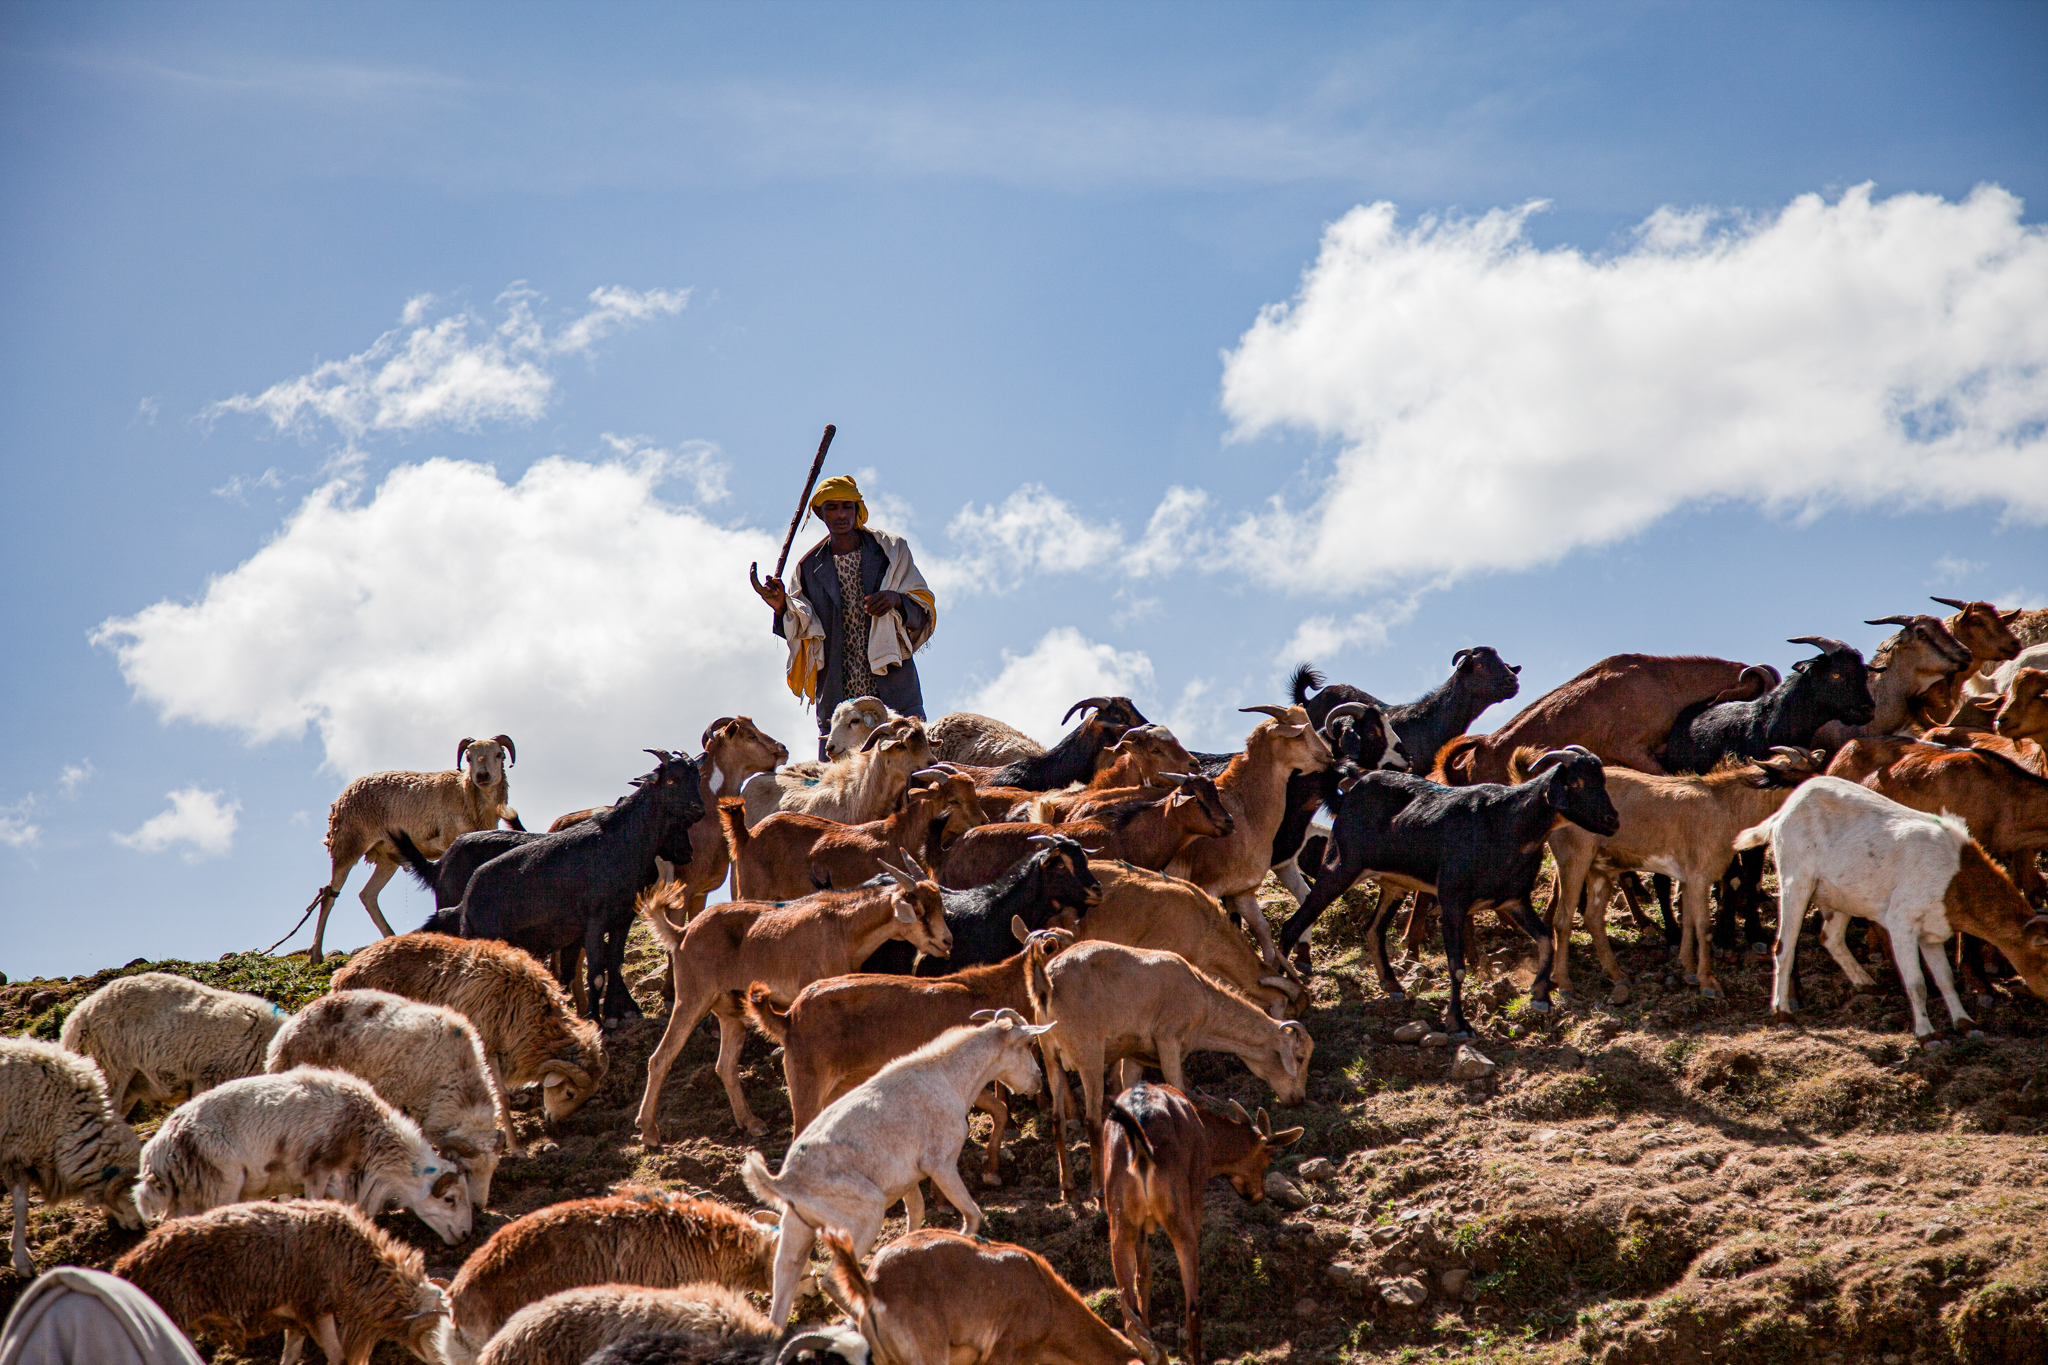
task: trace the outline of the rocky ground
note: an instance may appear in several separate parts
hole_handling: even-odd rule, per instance
[[[1716,967],[1728,998],[1705,1002],[1670,976],[1660,937],[1616,925],[1633,1001],[1534,1014],[1521,994],[1528,940],[1489,924],[1480,928],[1496,974],[1478,989],[1477,1079],[1455,1079],[1456,1049],[1396,1040],[1435,1030],[1444,1004],[1442,967],[1410,968],[1410,1000],[1387,1000],[1361,951],[1362,904],[1344,903],[1320,925],[1312,1003],[1301,1016],[1316,1040],[1310,1102],[1272,1117],[1307,1128],[1267,1202],[1245,1205],[1221,1181],[1210,1187],[1204,1222],[1201,1299],[1211,1359],[1252,1361],[1745,1362],[1989,1362],[2048,1358],[2048,1006],[2003,992],[1982,1016],[1987,1035],[1922,1049],[1912,1042],[1895,973],[1875,995],[1854,994],[1810,934],[1801,947],[1799,1027],[1769,1023],[1767,967],[1757,958]],[[504,1163],[472,1244],[449,1249],[407,1214],[384,1219],[444,1274],[506,1218],[636,1181],[751,1204],[737,1173],[745,1151],[714,1073],[715,1029],[699,1028],[664,1093],[665,1149],[642,1151],[631,1121],[659,1018],[621,1029],[610,1074],[591,1105],[549,1134],[528,1100],[518,1120],[534,1154]],[[1037,1248],[1112,1322],[1119,1320],[1102,1219],[1092,1208],[1058,1202],[1048,1119],[1022,1101],[1000,1188],[985,1190],[986,1235]],[[153,966],[297,1005],[320,991],[333,966],[247,954],[212,963],[135,963],[85,978],[0,986],[0,1031],[54,1037],[67,1006],[113,976]],[[105,1266],[135,1241],[95,1211],[36,1205],[31,1232],[37,1263]],[[746,1051],[745,1089],[772,1131],[762,1150],[778,1161],[790,1140],[778,1062],[758,1039]],[[1189,1065],[1192,1083],[1255,1108],[1270,1096],[1233,1058],[1201,1056]],[[1170,1249],[1154,1238],[1158,1334],[1171,1349],[1182,1301]],[[649,1014],[659,1014],[657,954],[637,939],[633,964]],[[1583,941],[1574,947],[1581,985],[1600,979]],[[26,1284],[0,1266],[0,1311]],[[252,1345],[247,1360],[275,1360],[275,1337]],[[971,1182],[980,1152],[962,1157]]]

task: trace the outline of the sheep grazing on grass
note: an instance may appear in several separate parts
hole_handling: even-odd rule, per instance
[[[486,1346],[479,1365],[574,1365],[596,1359],[676,1365],[791,1365],[806,1352],[835,1365],[868,1365],[867,1345],[853,1328],[797,1328],[783,1334],[739,1293],[721,1286],[699,1283],[671,1290],[612,1285],[564,1291],[521,1309]]]
[[[395,1340],[419,1360],[439,1365],[448,1359],[449,1309],[443,1290],[428,1279],[421,1254],[379,1229],[356,1208],[330,1200],[238,1203],[165,1223],[118,1260],[113,1272],[141,1288],[187,1333],[205,1332],[242,1353],[248,1341],[283,1330],[282,1365],[296,1365],[308,1337],[318,1344],[329,1365],[365,1365],[378,1343]]]
[[[450,1008],[416,1002],[380,990],[343,990],[314,1001],[279,1032],[267,1054],[265,1070],[278,1074],[299,1066],[330,1068],[361,1077],[386,1101],[415,1121],[436,1150],[455,1158],[467,1177],[475,1207],[487,1208],[492,1177],[513,1127],[508,1109],[486,1063],[480,1035],[467,1018]]]
[[[100,1203],[119,1226],[133,1230],[142,1224],[132,1191],[139,1162],[139,1138],[110,1105],[105,1079],[91,1060],[59,1046],[26,1038],[0,1038],[0,1179],[11,1188],[13,1199],[12,1266],[22,1276],[36,1274],[27,1241],[28,1193],[32,1184],[48,1205],[81,1199]]]
[[[717,1201],[646,1190],[630,1190],[617,1195],[559,1203],[526,1215],[499,1229],[464,1264],[449,1290],[456,1332],[454,1359],[471,1360],[511,1317],[529,1304],[566,1290],[612,1283],[670,1289],[702,1281],[741,1291],[768,1291],[777,1239],[772,1218],[764,1213],[751,1216]]]
[[[195,1097],[227,1081],[262,1072],[267,1048],[289,1016],[277,1005],[254,995],[220,990],[171,973],[147,972],[115,980],[88,995],[66,1018],[61,1036],[65,1048],[93,1059],[105,1076],[114,1111],[124,1117],[144,1102],[173,1103]]]
[[[486,1061],[504,1095],[534,1083],[541,1084],[546,1118],[557,1123],[587,1103],[609,1070],[599,1027],[582,1019],[554,976],[531,954],[498,941],[415,932],[383,940],[358,952],[332,979],[333,990],[373,989],[451,1008],[471,1020],[483,1041]]]
[[[340,1199],[374,1217],[394,1202],[415,1212],[451,1246],[469,1237],[473,1216],[469,1188],[455,1164],[437,1155],[414,1123],[378,1096],[367,1082],[339,1071],[299,1068],[282,1074],[235,1079],[174,1111],[142,1150],[137,1202],[149,1222],[204,1212],[227,1204],[286,1195]]]
[[[388,771],[361,776],[347,786],[331,807],[325,843],[331,858],[331,880],[315,894],[318,916],[309,961],[322,961],[325,926],[355,861],[372,861],[375,870],[359,897],[383,937],[394,934],[379,907],[378,894],[405,862],[387,835],[390,830],[403,830],[428,859],[437,858],[461,834],[495,828],[502,817],[515,831],[524,829],[510,804],[507,765],[516,762],[516,749],[508,735],[481,741],[465,738],[458,743],[456,770],[436,772]]]

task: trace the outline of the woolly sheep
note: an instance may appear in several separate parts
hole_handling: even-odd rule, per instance
[[[222,990],[171,973],[147,972],[117,979],[88,995],[66,1018],[61,1036],[64,1047],[95,1060],[105,1077],[114,1111],[125,1119],[137,1105],[147,1102],[176,1103],[199,1095],[231,1079],[263,1072],[266,1049],[288,1016],[280,1007],[258,996]]]
[[[739,1293],[720,1286],[699,1283],[672,1290],[610,1285],[561,1292],[521,1309],[487,1345],[479,1365],[558,1365],[562,1362],[581,1362],[608,1346],[651,1333],[674,1338],[682,1356],[665,1350],[659,1358],[738,1363],[750,1360],[773,1365],[814,1347],[848,1365],[868,1365],[868,1348],[860,1333],[850,1327],[804,1328],[783,1335]]]
[[[119,1226],[132,1229],[142,1226],[132,1189],[138,1165],[137,1134],[112,1110],[103,1076],[90,1060],[57,1045],[26,1038],[0,1038],[0,1178],[11,1187],[13,1198],[12,1265],[23,1276],[35,1275],[27,1237],[28,1191],[32,1183],[47,1204],[87,1199],[100,1203]]]

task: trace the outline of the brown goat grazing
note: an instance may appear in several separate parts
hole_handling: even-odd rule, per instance
[[[740,1291],[768,1291],[777,1237],[771,1215],[748,1215],[722,1202],[630,1187],[615,1195],[558,1203],[526,1215],[498,1229],[465,1262],[449,1289],[458,1357],[471,1360],[510,1317],[526,1305],[567,1289],[612,1283],[668,1288],[705,1281]]]
[[[365,1365],[378,1343],[395,1340],[420,1360],[440,1365],[448,1358],[449,1306],[441,1288],[428,1280],[421,1253],[379,1229],[356,1208],[331,1200],[239,1203],[172,1220],[155,1229],[114,1264],[113,1273],[142,1289],[185,1333],[206,1332],[241,1353],[249,1340],[283,1330],[283,1365],[296,1363],[308,1337],[317,1342],[329,1365]]]
[[[1650,752],[1664,741],[1681,711],[1695,702],[1754,699],[1766,693],[1780,681],[1775,668],[1707,657],[1622,654],[1601,660],[1530,704],[1491,735],[1466,735],[1452,739],[1436,754],[1432,780],[1457,787],[1481,783],[1508,784],[1508,767],[1516,748],[1533,746],[1545,752],[1578,743],[1605,762],[1659,775],[1666,771]]]
[[[1106,1325],[1038,1253],[1012,1244],[979,1241],[948,1230],[928,1229],[899,1238],[880,1251],[864,1273],[850,1238],[835,1230],[824,1235],[833,1260],[826,1284],[831,1297],[855,1322],[868,1343],[871,1365],[1128,1365],[1143,1358],[1129,1340]]]
[[[1257,906],[1256,893],[1273,860],[1273,841],[1287,812],[1286,789],[1291,775],[1323,772],[1334,761],[1330,748],[1302,706],[1257,705],[1240,710],[1269,715],[1248,734],[1243,752],[1234,755],[1215,781],[1223,804],[1234,820],[1229,835],[1192,842],[1163,869],[1192,883],[1217,898],[1253,932],[1270,970],[1287,976],[1295,971],[1280,955],[1264,916]]]
[[[1700,777],[1654,776],[1619,767],[1604,769],[1607,794],[1621,820],[1617,833],[1604,837],[1571,822],[1560,821],[1547,838],[1559,873],[1551,914],[1554,990],[1571,991],[1568,950],[1573,918],[1585,890],[1585,920],[1598,958],[1612,985],[1611,1003],[1625,1003],[1629,997],[1627,978],[1608,942],[1605,924],[1608,899],[1616,875],[1622,870],[1644,870],[1672,876],[1679,884],[1684,927],[1680,953],[1689,977],[1709,999],[1720,993],[1712,974],[1707,893],[1733,858],[1735,836],[1761,822],[1782,805],[1799,783],[1818,773],[1827,760],[1824,752],[1779,747],[1772,758],[1756,764],[1724,767]],[[1540,755],[1528,750],[1516,755],[1510,771],[1518,783]]]
[[[1175,953],[1201,972],[1216,979],[1262,1007],[1273,1018],[1284,1018],[1305,991],[1294,979],[1268,970],[1254,945],[1214,898],[1184,880],[1119,863],[1091,860],[1089,868],[1101,887],[1100,899],[1078,921],[1063,913],[1053,925],[1071,927],[1080,939],[1106,941],[1130,947]]]
[[[934,1040],[948,1028],[968,1026],[980,1011],[1008,1009],[1029,1015],[1025,955],[1022,951],[1000,962],[970,967],[946,976],[923,978],[873,973],[843,975],[815,982],[799,992],[786,1012],[776,1011],[769,986],[757,983],[747,994],[747,1015],[754,1026],[784,1050],[782,1065],[792,1109],[792,1136],[800,1135],[817,1113],[890,1062]],[[988,1186],[1000,1186],[999,1157],[1009,1109],[993,1086],[978,1098],[975,1105],[991,1115],[993,1127],[985,1152],[982,1180]],[[1073,943],[1071,931],[1047,931],[1060,948]],[[1012,928],[1022,942],[1030,936],[1021,919],[1013,917]]]
[[[906,939],[925,954],[949,956],[952,941],[939,888],[912,859],[909,870],[884,862],[896,885],[815,894],[784,904],[736,901],[708,909],[683,929],[673,924],[665,913],[672,894],[660,886],[642,896],[639,911],[668,953],[676,987],[675,1001],[660,1043],[651,1058],[637,1120],[643,1144],[652,1149],[662,1142],[657,1114],[661,1085],[674,1060],[707,1011],[716,1011],[721,1029],[717,1068],[738,1126],[757,1137],[767,1128],[749,1109],[738,1081],[739,1054],[747,1033],[742,999],[754,983],[765,983],[777,1000],[791,1000],[810,982],[851,972],[887,940]]]
[[[1199,1312],[1199,1249],[1205,1189],[1213,1175],[1225,1175],[1243,1198],[1255,1203],[1264,1198],[1264,1179],[1274,1151],[1301,1138],[1301,1126],[1275,1133],[1263,1108],[1255,1121],[1233,1099],[1226,1114],[1199,1107],[1175,1087],[1140,1083],[1110,1102],[1102,1142],[1105,1159],[1103,1206],[1108,1219],[1112,1267],[1120,1291],[1126,1335],[1158,1365],[1165,1359],[1148,1330],[1152,1262],[1146,1238],[1154,1228],[1165,1230],[1177,1256],[1186,1308],[1183,1353],[1188,1365],[1204,1365]]]
[[[906,854],[935,859],[963,832],[985,823],[971,777],[928,768],[913,775],[902,808],[881,819],[853,826],[787,810],[770,816],[748,830],[738,800],[721,802],[724,836],[733,851],[735,898],[751,900],[793,900],[821,889],[851,889],[882,872],[881,858],[899,860]]]
[[[379,941],[358,952],[330,980],[333,990],[381,990],[426,1003],[444,1005],[469,1018],[482,1039],[486,1060],[503,1094],[539,1082],[547,1119],[557,1123],[587,1103],[609,1070],[599,1026],[581,1018],[553,975],[533,955],[500,941],[413,932]]]
[[[1094,1185],[1099,1188],[1103,1168],[1099,1148],[1106,1066],[1128,1058],[1157,1065],[1170,1085],[1184,1089],[1182,1065],[1187,1052],[1231,1051],[1274,1090],[1279,1103],[1298,1104],[1305,1098],[1312,1038],[1298,1021],[1272,1019],[1250,1002],[1172,953],[1137,950],[1101,941],[1084,941],[1048,960],[1049,948],[1035,937],[1027,947],[1027,982],[1035,1019],[1054,1025],[1041,1044],[1058,1120],[1066,1119],[1067,1087],[1057,1079],[1067,1070],[1080,1074]],[[1074,1189],[1063,1132],[1055,1150],[1063,1194]]]

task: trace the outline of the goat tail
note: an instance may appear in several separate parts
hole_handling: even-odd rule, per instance
[[[1301,705],[1305,703],[1310,692],[1320,690],[1325,684],[1325,677],[1308,663],[1304,662],[1298,666],[1290,681],[1290,691],[1294,704]]]
[[[1733,850],[1743,851],[1764,846],[1770,842],[1784,813],[1783,806],[1760,823],[1737,834],[1733,842]]]
[[[744,994],[743,1005],[747,1019],[757,1030],[778,1046],[786,1045],[789,1034],[789,1011],[778,1011],[774,1008],[772,988],[765,983],[754,982]]]
[[[1508,759],[1508,781],[1510,785],[1519,785],[1528,780],[1529,773],[1546,751],[1540,746],[1525,746],[1516,746]]]
[[[744,803],[739,797],[719,797],[718,802],[718,814],[724,833],[730,859],[736,864],[740,862],[752,839],[744,818]]]
[[[1461,786],[1471,784],[1475,750],[1489,737],[1480,735],[1461,735],[1447,742],[1436,754],[1430,780],[1443,785]]]
[[[888,1339],[880,1322],[878,1298],[872,1283],[861,1266],[850,1235],[839,1229],[826,1229],[820,1234],[832,1261],[822,1282],[827,1294],[851,1319],[868,1345],[871,1365],[905,1365],[918,1358],[915,1350],[905,1351],[902,1344]]]
[[[437,871],[436,863],[425,856],[405,831],[397,829],[387,829],[384,836],[397,850],[404,859],[411,875],[430,891],[434,889]]]
[[[788,1202],[779,1193],[776,1187],[776,1177],[770,1172],[766,1162],[758,1150],[750,1150],[743,1163],[742,1178],[749,1190],[761,1203],[771,1206],[779,1212],[788,1208]]]
[[[1157,1155],[1143,1126],[1122,1104],[1123,1096],[1119,1096],[1107,1106],[1107,1122],[1122,1128],[1132,1147],[1134,1165],[1138,1167],[1140,1176],[1148,1175],[1158,1163]]]
[[[684,927],[671,919],[668,910],[672,905],[687,915],[687,893],[684,882],[664,880],[640,893],[635,908],[666,952],[674,953],[684,937]]]

